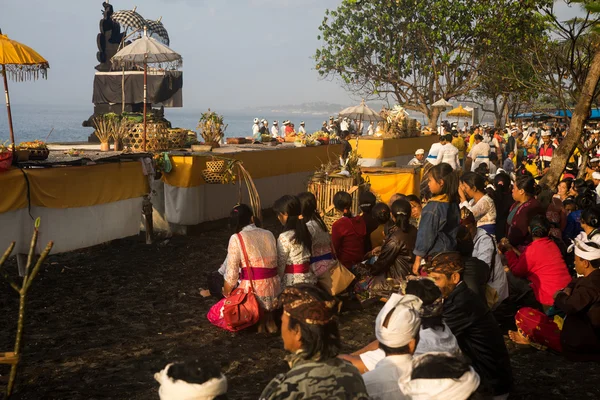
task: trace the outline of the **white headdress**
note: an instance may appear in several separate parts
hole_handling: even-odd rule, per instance
[[[195,384],[180,380],[174,380],[168,376],[168,369],[174,364],[170,363],[162,371],[154,375],[155,380],[160,383],[159,396],[161,400],[211,400],[220,395],[226,394],[227,390],[227,380],[223,374],[218,378],[214,378],[207,381],[202,384]]]
[[[582,232],[573,240],[573,244],[568,248],[569,252],[574,251],[576,256],[589,261],[600,259],[600,249],[589,245],[586,243],[591,242],[600,245],[596,240],[589,240],[585,232]]]
[[[379,313],[376,319],[375,330],[376,336],[380,343],[392,348],[398,348],[407,345],[410,341],[414,339],[420,328],[421,322],[419,311],[423,302],[419,298],[413,295],[405,295],[393,294]],[[382,326],[387,319],[387,327]]]
[[[400,383],[402,393],[413,400],[467,400],[475,390],[479,387],[480,381],[479,375],[470,366],[470,370],[466,372],[458,379],[416,379]],[[414,357],[413,365],[415,365],[422,356]],[[448,353],[438,353],[443,354],[451,355]],[[432,354],[430,353],[423,356]]]

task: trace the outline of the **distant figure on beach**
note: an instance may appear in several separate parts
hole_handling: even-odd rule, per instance
[[[261,135],[269,135],[268,121],[265,119],[263,119],[259,131]]]
[[[372,136],[374,135],[375,130],[374,121],[370,121],[369,126],[367,130],[367,135]]]
[[[258,118],[254,118],[254,122],[252,128],[252,134],[254,139],[258,139],[258,137],[260,130],[259,124],[259,120]]]
[[[329,133],[329,130],[327,126],[327,122],[325,120],[322,125],[322,126],[321,130],[326,133]]]
[[[274,138],[278,138],[279,136],[279,130],[278,121],[276,120],[273,121],[273,125],[271,128],[271,137]]]
[[[284,129],[284,137],[286,137],[294,132],[294,129],[290,121],[289,120],[285,120],[283,124],[285,128]]]
[[[304,121],[301,121],[300,126],[298,132],[304,134],[306,134],[305,123]]]

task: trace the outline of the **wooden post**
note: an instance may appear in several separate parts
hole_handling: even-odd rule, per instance
[[[143,202],[143,212],[145,224],[146,236],[146,244],[153,244],[153,208],[149,195],[145,195]]]
[[[143,131],[144,129],[143,136],[143,151],[146,152],[146,141],[147,119],[147,65],[147,53],[144,56],[144,68],[143,91],[144,92],[143,99]]]
[[[15,142],[12,117],[11,111],[9,91],[8,87],[7,74],[6,66],[2,64],[2,73],[4,85],[5,93],[5,98],[7,110],[9,130],[10,134],[10,138],[12,146],[13,156],[14,158],[15,146]]]

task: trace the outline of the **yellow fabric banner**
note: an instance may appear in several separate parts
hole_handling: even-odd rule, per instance
[[[358,153],[362,158],[373,159],[384,159],[396,157],[404,155],[412,155],[416,150],[421,148],[425,150],[426,154],[433,143],[439,141],[439,136],[435,135],[429,136],[422,136],[410,138],[381,138],[363,137],[358,140]],[[357,143],[356,139],[350,139],[350,143],[353,149],[356,149]]]
[[[381,200],[386,203],[388,202],[392,195],[398,193],[407,195],[414,194],[419,195],[419,173],[409,172],[399,172],[397,173],[363,173],[364,177],[369,179],[371,184],[371,191],[380,196]]]
[[[141,197],[150,191],[147,177],[143,174],[140,162],[122,162],[115,163],[76,167],[35,168],[22,170],[14,169],[0,173],[0,188],[4,188],[4,195],[0,197],[0,213],[27,207],[27,182],[23,174],[25,172],[29,182],[31,205],[50,208],[68,208],[85,207]]]
[[[244,151],[228,154],[214,154],[218,157],[241,160],[245,169],[249,172],[253,179],[257,179],[303,172],[315,171],[321,164],[325,164],[330,160],[337,163],[342,150],[341,145],[321,146],[253,151]],[[198,186],[205,184],[201,173],[206,167],[206,162],[211,160],[212,156],[184,156],[176,155],[171,157],[172,171],[167,174],[163,174],[163,181],[171,186],[184,188]]]

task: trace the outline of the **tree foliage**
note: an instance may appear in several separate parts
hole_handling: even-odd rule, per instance
[[[540,6],[547,4],[549,0],[457,0],[453,1],[441,0],[344,0],[336,10],[328,10],[320,27],[323,44],[315,53],[317,71],[324,77],[340,77],[349,91],[368,97],[391,98],[408,109],[424,113],[432,125],[436,123],[439,110],[430,106],[440,98],[450,99],[466,95],[478,87],[481,74],[493,61],[492,55],[498,51],[514,45],[516,39],[537,36],[540,32],[536,14]]]

